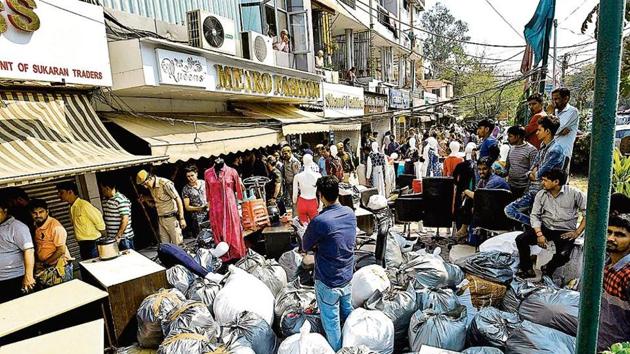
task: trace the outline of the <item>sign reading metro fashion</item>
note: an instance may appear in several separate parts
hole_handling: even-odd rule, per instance
[[[63,82],[67,84],[75,84],[95,86],[111,86],[111,72],[103,12],[102,7],[79,1],[55,0],[0,0],[0,79],[32,81]]]
[[[295,78],[253,70],[240,68],[219,64],[215,64],[217,78],[216,83],[216,89],[225,91],[287,97],[292,97],[312,99],[318,99],[320,96],[320,83],[316,81]]]

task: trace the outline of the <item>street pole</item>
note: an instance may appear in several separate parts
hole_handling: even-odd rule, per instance
[[[615,128],[615,119],[619,89],[622,35],[625,0],[601,0],[598,18],[606,20],[606,24],[598,27],[592,135],[590,158],[590,169],[593,173],[589,175],[586,219],[587,223],[584,247],[584,261],[582,275],[578,331],[576,345],[576,354],[591,354],[596,352],[600,310],[607,230],[611,185],[613,140]]]
[[[554,38],[553,57],[552,72],[553,73],[552,84],[554,88],[558,85],[556,85],[557,71],[556,72],[557,64],[557,33],[558,23],[557,19],[554,19],[553,22],[554,30],[553,34]]]

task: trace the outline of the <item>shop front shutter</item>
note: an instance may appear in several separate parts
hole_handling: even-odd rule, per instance
[[[80,261],[79,247],[74,235],[74,231],[70,216],[70,209],[68,204],[60,200],[57,193],[56,184],[59,183],[69,181],[75,181],[75,177],[67,177],[50,182],[33,184],[27,185],[22,187],[28,195],[30,199],[43,199],[48,203],[50,215],[56,218],[65,228],[68,235],[66,244],[69,249],[71,256],[75,258],[76,262]]]

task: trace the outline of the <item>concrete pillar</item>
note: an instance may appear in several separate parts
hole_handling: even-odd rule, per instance
[[[399,80],[398,84],[400,88],[404,87],[405,82],[406,70],[406,62],[403,56],[401,54],[398,59],[398,76]]]
[[[381,80],[387,82],[392,78],[393,56],[391,45],[390,47],[381,47]]]
[[[353,30],[351,29],[345,29],[346,51],[346,69],[348,70],[353,67],[355,66],[354,63],[354,49]]]
[[[94,205],[98,209],[102,211],[100,192],[97,181],[95,173],[90,172],[83,175],[79,176],[79,181],[80,189],[83,193],[82,198]]]

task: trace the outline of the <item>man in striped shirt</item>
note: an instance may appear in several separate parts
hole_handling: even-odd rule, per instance
[[[132,222],[131,217],[131,204],[129,199],[117,190],[114,182],[110,179],[104,179],[101,183],[101,193],[104,199],[102,203],[103,211],[103,215],[106,227],[107,236],[114,238],[118,241],[120,250],[130,249],[134,249]]]

